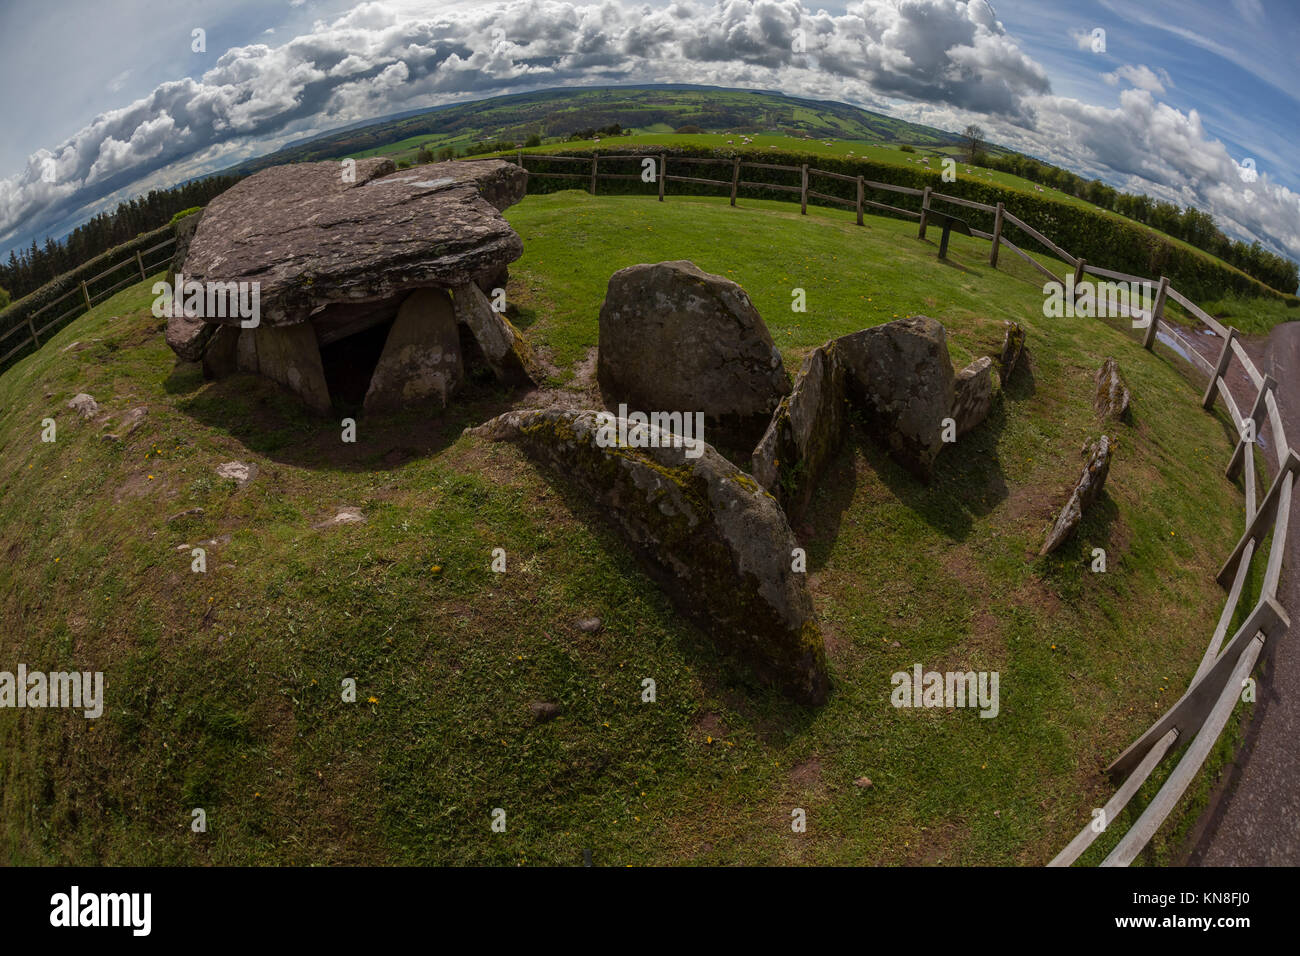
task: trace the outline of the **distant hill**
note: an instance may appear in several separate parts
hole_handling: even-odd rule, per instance
[[[694,126],[705,131],[764,132],[933,147],[954,146],[962,141],[959,135],[904,121],[846,104],[803,99],[775,93],[696,86],[649,86],[553,90],[505,96],[388,117],[376,122],[327,133],[237,166],[233,172],[245,173],[288,162],[316,161],[388,151],[413,139],[434,149],[449,147],[461,149],[475,142],[496,141],[523,142],[531,135],[561,139],[585,129],[616,125],[639,132],[670,132],[682,126]]]

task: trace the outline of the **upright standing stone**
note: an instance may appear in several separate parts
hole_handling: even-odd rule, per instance
[[[954,375],[943,326],[929,316],[914,316],[841,337],[836,341],[846,372],[849,393],[863,405],[870,427],[890,451],[892,456],[915,476],[927,482],[932,478],[934,461],[943,447],[943,421],[950,415],[954,400]]]
[[[991,408],[994,388],[992,378],[992,359],[984,355],[957,374],[954,383],[954,401],[952,413],[958,436],[964,435],[986,418]]]
[[[1082,519],[1083,513],[1099,498],[1108,475],[1111,453],[1108,437],[1103,434],[1098,441],[1088,448],[1088,458],[1081,476],[1072,491],[1065,505],[1059,513],[1040,550],[1040,557],[1055,551],[1074,533]]]
[[[329,414],[332,406],[314,330],[308,322],[295,325],[278,327],[258,326],[254,331],[258,369],[259,373],[285,386],[300,396],[308,407],[322,414]]]
[[[441,289],[423,289],[410,294],[402,304],[387,337],[383,351],[373,373],[364,401],[365,412],[392,411],[429,398],[436,398],[444,408],[449,398],[460,387],[464,376],[456,321],[450,296]]]
[[[759,314],[741,286],[723,277],[706,273],[687,260],[630,266],[612,275],[599,318],[598,380],[607,404],[626,403],[631,411],[703,412],[709,423],[721,427],[736,441],[754,442],[768,426],[772,413],[790,388],[780,354]]]
[[[501,383],[511,387],[532,387],[545,381],[542,370],[528,342],[509,320],[492,309],[491,304],[480,288],[471,282],[455,287],[453,294],[456,319],[470,330],[486,362]]]
[[[1129,412],[1131,395],[1120,373],[1117,361],[1112,357],[1108,357],[1095,375],[1095,387],[1094,406],[1103,419],[1119,421]]]
[[[1021,358],[1025,343],[1025,331],[1018,323],[1007,321],[1003,343],[999,358],[999,371],[1002,385],[1005,386]]]
[[[752,456],[751,470],[756,480],[776,498],[793,520],[797,520],[808,505],[816,481],[841,441],[845,418],[845,378],[835,342],[829,342],[806,356],[790,395],[783,399]]]

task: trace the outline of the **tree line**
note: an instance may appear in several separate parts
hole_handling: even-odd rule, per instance
[[[21,252],[11,251],[6,262],[0,262],[0,290],[0,305],[2,309],[6,298],[19,299],[53,279],[94,257],[140,234],[166,225],[177,212],[206,204],[217,195],[234,185],[242,176],[225,174],[206,177],[168,189],[155,189],[146,194],[121,203],[113,211],[100,213],[75,229],[60,242],[49,236],[41,247],[34,239],[29,247]]]
[[[1012,174],[1076,197],[1146,225],[1214,255],[1274,289],[1293,294],[1300,285],[1300,265],[1264,249],[1258,241],[1250,243],[1231,239],[1220,230],[1210,214],[1174,203],[1156,200],[1147,195],[1122,192],[1096,179],[1089,180],[1068,171],[1017,153],[1003,155],[983,155],[980,161],[983,166]]]

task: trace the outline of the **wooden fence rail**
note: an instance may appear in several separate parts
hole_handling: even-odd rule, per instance
[[[44,338],[72,319],[81,315],[122,289],[146,278],[170,262],[171,252],[167,253],[152,265],[146,264],[145,257],[169,248],[176,242],[172,237],[148,249],[135,252],[91,278],[84,280],[67,292],[38,309],[21,322],[0,335],[0,343],[3,343],[17,332],[26,331],[26,337],[0,354],[0,366],[27,347],[40,348]],[[129,266],[134,268],[132,273],[116,283],[92,294],[88,287]],[[74,296],[78,298],[73,306],[38,328],[35,324],[35,319]]]

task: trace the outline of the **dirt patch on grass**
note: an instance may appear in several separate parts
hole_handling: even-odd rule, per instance
[[[820,757],[814,756],[792,767],[788,775],[789,782],[797,791],[819,791],[824,789],[822,774],[822,762]]]
[[[954,863],[956,855],[962,846],[968,842],[970,834],[969,826],[957,821],[945,821],[924,829],[913,837],[905,841],[901,862],[906,866],[930,866]]]

